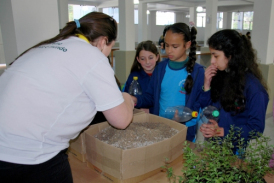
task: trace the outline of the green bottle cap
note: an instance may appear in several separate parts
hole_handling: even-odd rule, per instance
[[[213,118],[214,117],[218,117],[219,115],[219,111],[218,110],[214,110],[212,113]]]

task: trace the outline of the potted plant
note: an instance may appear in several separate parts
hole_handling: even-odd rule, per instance
[[[241,137],[241,130],[232,128],[229,133],[225,138],[215,137],[211,138],[204,142],[196,144],[196,148],[192,149],[189,144],[186,142],[183,155],[184,163],[183,161],[182,175],[175,175],[172,168],[167,164],[162,168],[165,168],[170,182],[184,182],[188,183],[207,182],[221,183],[225,182],[250,183],[255,183],[266,182],[263,177],[268,174],[274,174],[274,170],[269,165],[274,148],[273,146],[269,145],[270,138],[254,132],[250,133],[250,137],[254,140],[249,141],[246,145]],[[233,153],[233,149],[238,149],[237,154]]]

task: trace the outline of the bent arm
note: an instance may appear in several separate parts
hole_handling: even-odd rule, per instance
[[[132,120],[133,114],[134,104],[132,100],[130,95],[126,93],[122,93],[124,100],[124,102],[117,106],[108,110],[104,111],[103,112],[104,115],[109,123],[113,126],[120,129],[124,129],[129,125]]]

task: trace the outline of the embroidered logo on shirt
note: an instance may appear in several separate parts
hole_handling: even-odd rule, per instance
[[[180,89],[179,92],[183,94],[186,94],[185,88],[184,87],[185,79],[181,81],[180,80],[179,85]]]
[[[58,46],[46,46],[42,45],[37,48],[54,48],[62,51],[65,52],[67,51],[67,48]],[[50,43],[53,45],[60,45],[63,43]]]

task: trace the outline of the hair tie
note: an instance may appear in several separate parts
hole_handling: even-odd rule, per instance
[[[76,23],[76,27],[79,28],[80,28],[80,23],[78,19],[74,19],[75,23]]]
[[[188,75],[191,75],[191,73],[188,73]]]

